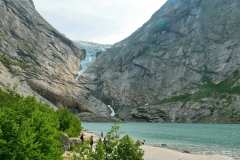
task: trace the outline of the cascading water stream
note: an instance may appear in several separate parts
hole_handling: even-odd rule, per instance
[[[111,111],[111,112],[110,116],[113,117],[117,114],[115,113],[114,109],[110,106],[112,105],[107,105],[107,106]]]

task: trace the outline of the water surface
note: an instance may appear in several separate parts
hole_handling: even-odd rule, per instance
[[[167,144],[169,148],[180,150],[188,150],[194,153],[205,154],[218,154],[230,156],[236,159],[240,159],[240,124],[171,124],[149,123],[120,123],[120,134],[128,134],[137,139],[146,140],[146,143],[149,144],[156,145]],[[98,133],[103,132],[105,133],[111,129],[112,123],[83,123],[83,125],[87,130],[92,131]]]

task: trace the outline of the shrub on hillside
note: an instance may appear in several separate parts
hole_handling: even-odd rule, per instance
[[[127,135],[120,138],[119,131],[119,126],[113,126],[110,132],[108,132],[103,143],[106,151],[107,159],[110,160],[143,160],[143,150],[141,149],[139,144],[137,143]]]
[[[118,145],[115,149],[113,153],[114,157],[113,160],[143,160],[143,152],[140,148],[140,145],[132,140],[127,134],[126,136],[122,137],[119,141]]]
[[[110,132],[108,132],[106,136],[105,135],[104,140],[99,140],[96,145],[95,150],[92,150],[88,142],[86,142],[83,144],[81,144],[73,149],[74,155],[75,155],[73,159],[74,160],[126,160],[143,160],[143,151],[140,147],[140,145],[133,140],[128,136],[123,136],[125,137],[120,138],[119,133],[119,127],[114,125]]]
[[[39,102],[33,97],[23,97],[19,95],[12,91],[7,92],[0,90],[0,159],[3,160],[61,160],[63,152],[63,145],[60,139],[62,132],[66,132],[70,135],[78,135],[81,128],[79,119],[71,113],[65,109],[62,109],[56,112],[47,105]]]
[[[8,93],[0,90],[0,159],[9,160],[23,160],[27,159],[44,160],[50,160],[61,159],[62,153],[62,145],[59,139],[60,135],[58,118],[54,111],[48,106],[44,104],[37,102],[34,97],[29,97],[25,98],[18,95],[13,92]]]
[[[68,136],[73,137],[75,137],[79,135],[82,128],[81,129],[81,124],[79,118],[77,117],[72,113],[67,110],[69,109],[63,108],[62,108],[58,110],[57,113],[60,124],[60,130],[68,134]]]
[[[11,91],[7,92],[0,90],[0,160],[61,160],[63,156],[63,145],[60,140],[60,138],[63,132],[67,133],[70,136],[75,136],[79,135],[81,128],[80,120],[66,109],[63,108],[56,112],[47,105],[39,102],[34,97],[23,97]],[[114,126],[104,139],[97,142],[95,150],[92,149],[88,141],[71,147],[74,156],[73,157],[74,160],[142,160],[143,152],[140,148],[140,146],[129,137],[125,136],[121,139],[118,133],[119,127]]]

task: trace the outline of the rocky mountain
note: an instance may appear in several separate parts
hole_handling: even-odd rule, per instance
[[[113,106],[119,118],[126,120],[177,122],[240,122],[240,74],[239,70],[240,64],[240,0],[168,0],[164,6],[152,16],[150,20],[129,37],[122,41],[116,44],[98,57],[95,63],[87,70],[85,76],[97,84],[90,87],[91,94],[105,103]]]
[[[240,74],[239,70],[240,60],[239,52],[240,48],[240,1],[236,0],[168,0],[166,4],[152,16],[150,20],[129,37],[111,47],[84,42],[74,43],[59,32],[46,22],[36,10],[32,0],[0,0],[0,88],[13,89],[24,95],[32,95],[54,107],[65,106],[78,113],[83,120],[99,121],[108,120],[113,120],[112,115],[123,120],[167,122],[240,122]],[[102,54],[97,53],[105,49]],[[94,61],[93,65],[87,67]]]
[[[7,88],[14,89],[19,93],[26,95],[32,95],[54,107],[59,106],[66,106],[77,112],[86,113],[89,115],[94,115],[98,113],[97,117],[105,117],[107,120],[111,113],[108,107],[92,96],[87,94],[89,89],[80,84],[85,83],[83,78],[77,82],[76,77],[79,70],[80,63],[80,59],[84,59],[85,54],[84,51],[75,46],[75,44],[55,29],[47,22],[46,22],[36,10],[32,0],[0,0],[0,53],[0,87],[5,89]]]

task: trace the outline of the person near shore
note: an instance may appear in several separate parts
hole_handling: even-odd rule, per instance
[[[102,131],[101,134],[101,138],[104,138],[104,135]]]
[[[80,136],[80,139],[83,144],[84,142],[84,136],[83,132]]]
[[[90,143],[91,149],[93,149],[94,139],[93,141],[93,136],[91,136],[90,139]]]

